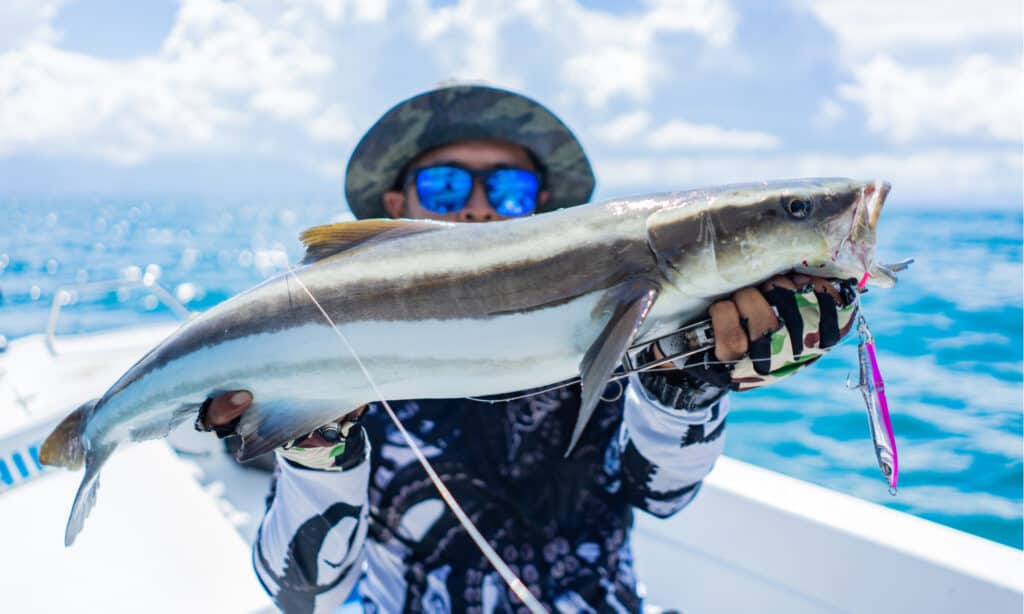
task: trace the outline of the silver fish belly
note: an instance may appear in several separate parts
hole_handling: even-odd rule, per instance
[[[376,398],[350,352],[332,337],[331,325],[306,293],[307,288],[350,342],[387,399],[481,396],[538,387],[580,374],[585,392],[573,444],[627,346],[701,316],[712,301],[792,268],[832,277],[853,277],[870,268],[877,211],[888,188],[883,183],[830,179],[733,186],[607,202],[491,225],[448,224],[406,220],[355,222],[307,230],[307,265],[267,281],[194,318],[133,366],[99,401],[69,416],[43,446],[43,462],[87,469],[69,521],[66,543],[73,541],[93,500],[100,466],[120,442],[165,436],[179,422],[193,418],[201,401],[222,390],[248,389],[256,400],[239,425],[244,457],[266,452]]]

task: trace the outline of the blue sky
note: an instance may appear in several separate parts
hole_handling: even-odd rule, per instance
[[[362,132],[391,104],[450,78],[514,88],[549,105],[575,130],[590,154],[599,178],[598,198],[740,181],[820,175],[888,178],[895,187],[889,203],[918,207],[1021,207],[1023,104],[1021,5],[1015,1],[906,0],[882,5],[861,0],[709,1],[535,0],[531,2],[334,0],[291,2],[13,0],[0,8],[0,194],[287,194],[342,199],[342,173],[349,154]]]

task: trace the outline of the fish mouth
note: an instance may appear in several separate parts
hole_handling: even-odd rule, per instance
[[[853,218],[847,236],[844,241],[847,248],[838,250],[839,259],[845,259],[840,253],[845,251],[848,258],[852,256],[852,261],[846,260],[847,265],[858,271],[858,276],[872,272],[876,238],[876,231],[881,212],[891,187],[888,182],[881,180],[874,180],[863,185],[858,196],[854,209]]]

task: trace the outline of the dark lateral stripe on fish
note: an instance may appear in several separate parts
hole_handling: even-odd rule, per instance
[[[664,207],[659,211],[667,213],[664,223],[651,225],[654,253],[645,238],[618,239],[610,243],[588,243],[535,260],[506,263],[470,272],[440,271],[431,275],[419,275],[403,285],[393,274],[334,285],[329,292],[317,287],[316,276],[333,263],[315,264],[296,271],[338,325],[367,321],[400,321],[470,319],[529,312],[556,306],[587,293],[609,289],[631,276],[644,275],[660,279],[655,259],[687,253],[699,258],[707,248],[708,233],[719,236],[739,236],[741,230],[783,215],[780,205],[781,193],[776,192],[753,205],[731,204],[729,197],[752,187],[744,184],[717,191],[666,195],[667,199],[677,201],[682,207]],[[193,322],[175,342],[160,347],[139,361],[134,380],[180,357],[200,349],[255,334],[271,333],[316,322],[327,323],[298,283],[288,277],[275,297],[265,286],[282,283],[278,278],[260,285],[230,313]],[[604,218],[594,221],[595,209],[567,210],[559,222],[564,225],[586,222],[598,235],[615,225],[616,202],[604,204]],[[501,241],[507,227],[497,224],[449,230],[470,233],[487,241]],[[511,222],[521,229],[530,226],[539,233],[552,218],[539,216]],[[373,262],[376,254],[371,249],[352,256],[348,265],[355,272],[362,262]],[[105,395],[110,397],[129,385],[132,381],[120,381]],[[840,208],[850,202],[849,198],[836,198],[825,206]],[[715,258],[732,258],[720,245]],[[711,198],[710,206],[703,206],[704,197]],[[737,256],[743,248],[735,242]],[[467,249],[467,261],[475,256]],[[396,293],[407,300],[395,301]],[[799,182],[794,182],[794,188],[805,187]],[[457,240],[452,234],[444,240]],[[288,300],[288,309],[280,304]]]
[[[338,325],[366,321],[400,321],[470,319],[529,312],[560,305],[591,292],[606,290],[638,275],[653,276],[657,274],[653,257],[646,241],[619,240],[609,244],[592,244],[543,259],[509,264],[456,275],[443,271],[433,275],[414,278],[410,284],[401,286],[402,295],[416,300],[395,301],[394,292],[399,285],[394,278],[339,284],[331,294],[320,292],[310,283],[310,290]],[[132,371],[135,380],[181,357],[201,349],[256,334],[272,333],[312,323],[328,324],[295,280],[288,279],[284,286],[288,291],[271,295],[254,293],[249,304],[224,315],[190,323],[188,330],[172,343],[160,347],[143,358]],[[104,396],[113,396],[132,382],[120,381]],[[301,277],[306,270],[312,271],[317,265],[295,271]],[[280,304],[288,300],[287,310]]]

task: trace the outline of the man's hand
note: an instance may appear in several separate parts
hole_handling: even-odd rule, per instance
[[[779,328],[780,323],[766,296],[774,290],[780,288],[795,292],[800,288],[812,286],[815,293],[828,293],[838,306],[843,306],[843,301],[838,292],[828,280],[795,273],[790,277],[776,276],[761,286],[760,290],[752,287],[742,289],[736,292],[730,300],[720,301],[712,305],[709,311],[715,336],[715,355],[718,360],[727,361],[735,361],[747,354],[751,342],[767,337]],[[740,322],[746,319],[746,329]]]
[[[251,405],[253,401],[252,395],[249,391],[242,390],[228,392],[210,400],[202,417],[204,422],[200,425],[204,430],[214,430],[221,436],[228,435],[232,432],[222,432],[228,428],[233,429],[234,424]],[[304,448],[327,447],[337,446],[338,442],[327,442],[318,430],[294,441],[289,445]],[[338,423],[355,422],[365,410],[367,406],[362,406],[344,415],[337,420]]]
[[[212,430],[222,435],[223,429],[233,425],[251,405],[253,398],[251,392],[244,390],[228,392],[207,401],[205,409],[201,411],[196,426],[198,430]]]
[[[659,368],[637,374],[640,382],[648,392],[664,406],[687,411],[697,411],[718,400],[730,390],[750,390],[782,379],[814,361],[837,343],[852,328],[856,309],[853,289],[843,285],[841,292],[830,280],[799,274],[776,276],[760,286],[740,289],[729,298],[713,304],[709,309],[715,341],[714,348],[682,360],[673,361]],[[669,353],[659,348],[659,342],[649,346],[647,359],[659,360]]]
[[[856,306],[849,304],[849,293],[845,298],[830,280],[799,274],[776,276],[758,288],[745,288],[736,292],[731,298],[714,304],[709,310],[715,337],[714,358],[734,365],[731,374],[732,388],[739,390],[748,390],[771,383],[789,375],[814,361],[837,343],[852,327]]]

